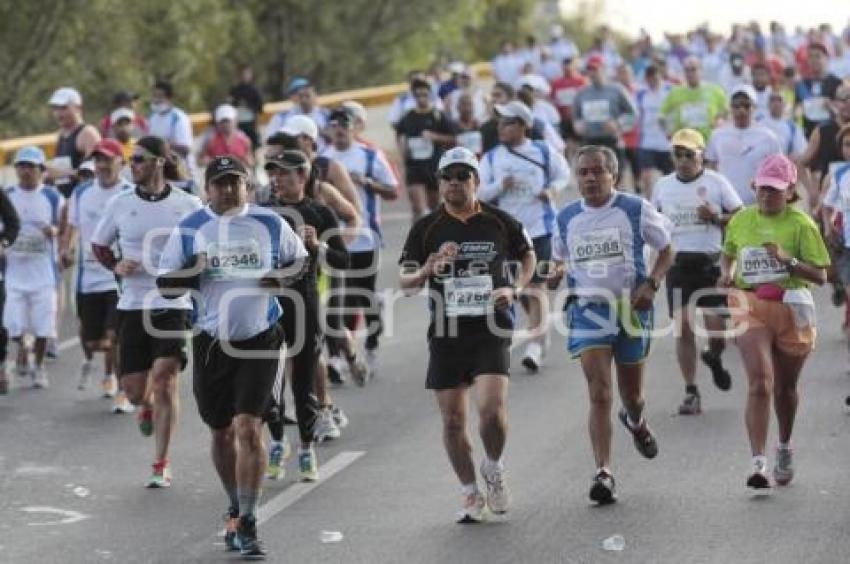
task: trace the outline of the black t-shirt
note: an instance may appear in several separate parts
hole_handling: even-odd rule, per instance
[[[263,106],[263,102],[262,97],[259,91],[253,84],[247,83],[239,83],[230,90],[230,96],[232,100],[232,105],[238,108],[243,107],[251,110],[254,114],[254,120],[243,120],[240,115],[240,123],[254,123],[262,112]]]
[[[815,154],[809,168],[814,171],[818,171],[823,175],[828,174],[830,163],[845,160],[838,145],[836,137],[841,127],[834,119],[831,119],[817,126],[819,134],[819,140],[818,149]]]
[[[508,213],[484,203],[480,203],[481,211],[464,222],[448,214],[443,205],[433,212],[417,221],[410,230],[399,261],[403,268],[418,268],[425,264],[429,255],[438,251],[445,245],[452,245],[456,250],[455,258],[446,269],[429,279],[431,321],[428,336],[433,339],[450,337],[451,320],[457,322],[458,335],[488,332],[487,316],[491,315],[497,327],[509,330],[513,328],[513,308],[492,311],[492,304],[488,307],[491,290],[512,285],[524,254],[532,249],[532,245],[522,225]]]
[[[398,134],[405,136],[407,143],[405,155],[405,162],[407,166],[418,166],[434,170],[441,156],[447,147],[436,143],[430,143],[422,138],[422,133],[427,130],[437,133],[448,135],[455,135],[458,129],[456,124],[444,112],[434,109],[424,114],[412,108],[396,125],[396,130]],[[433,148],[429,150],[429,143]]]
[[[803,104],[805,99],[813,96],[826,98],[828,100],[832,100],[838,87],[842,84],[842,80],[830,73],[822,79],[804,79],[798,82],[795,88],[795,104]],[[803,119],[803,126],[805,135],[808,140],[811,134],[820,122],[807,119],[804,114]]]

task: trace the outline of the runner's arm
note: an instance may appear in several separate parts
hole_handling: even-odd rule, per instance
[[[328,172],[328,180],[339,192],[354,207],[358,214],[362,214],[360,200],[357,194],[355,185],[346,168],[342,166],[339,162],[332,160],[329,165]]]
[[[3,228],[0,232],[0,244],[7,246],[11,245],[16,239],[20,230],[21,225],[19,216],[13,205],[9,199],[5,191],[0,190],[0,220],[2,220]]]
[[[332,185],[323,181],[320,185],[321,194],[325,204],[335,212],[337,216],[345,222],[343,239],[347,245],[353,242],[357,237],[359,230],[362,226],[362,219],[356,208]]]

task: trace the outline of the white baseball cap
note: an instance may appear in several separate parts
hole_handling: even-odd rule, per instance
[[[311,117],[304,115],[296,115],[287,119],[280,131],[285,134],[294,137],[305,135],[315,142],[318,140],[318,128],[315,122]]]
[[[462,62],[456,61],[448,64],[448,70],[453,74],[463,74],[466,69],[466,65]]]
[[[47,161],[44,152],[39,147],[33,146],[27,146],[18,150],[13,161],[15,165],[25,163],[43,167]]]
[[[90,172],[93,173],[95,172],[95,164],[93,160],[92,159],[88,159],[80,164],[78,170],[85,170]]]
[[[730,93],[729,100],[731,104],[731,102],[735,96],[743,94],[754,104],[758,103],[757,95],[755,89],[751,85],[742,83],[735,86]]]
[[[551,87],[546,79],[542,76],[538,74],[526,74],[519,79],[518,86],[521,87],[526,86],[539,93],[548,95],[551,89]]]
[[[451,166],[457,164],[461,164],[473,169],[477,175],[479,171],[478,161],[474,154],[470,150],[463,147],[455,147],[444,153],[439,162],[438,167],[438,171],[442,171]]]
[[[49,99],[48,105],[56,107],[75,106],[82,106],[82,98],[80,94],[76,89],[69,87],[63,87],[56,90]]]
[[[214,118],[215,123],[219,123],[226,120],[234,121],[235,122],[237,118],[237,111],[233,105],[227,104],[222,104],[216,108]]]
[[[349,113],[356,119],[360,120],[365,125],[367,121],[367,111],[365,107],[360,103],[356,101],[350,100],[342,103],[341,107]]]
[[[507,103],[508,104],[495,105],[495,109],[499,116],[506,117],[519,118],[525,123],[527,127],[532,127],[534,122],[534,118],[530,109],[522,102],[517,100],[514,100]]]
[[[110,121],[113,125],[122,119],[129,119],[131,122],[135,120],[135,112],[128,108],[121,107],[113,111],[110,115]]]

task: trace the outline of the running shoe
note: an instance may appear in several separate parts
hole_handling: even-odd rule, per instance
[[[330,408],[326,407],[321,409],[321,411],[316,422],[314,430],[314,435],[316,442],[320,443],[326,440],[332,440],[339,439],[341,435],[340,430],[334,419],[333,414]]]
[[[625,408],[621,408],[618,415],[620,421],[633,436],[634,443],[635,447],[641,455],[648,459],[656,458],[658,452],[658,447],[657,442],[643,417],[641,424],[635,429],[630,425]]]
[[[49,387],[49,381],[47,372],[44,366],[36,367],[36,370],[32,373],[33,381],[33,388],[40,389],[45,389]]]
[[[108,375],[104,375],[101,384],[102,393],[104,398],[114,398],[119,393],[117,377],[113,374]]]
[[[266,471],[266,478],[272,480],[277,480],[285,478],[285,461],[291,456],[291,446],[285,434],[281,442],[272,441],[269,450],[269,459]]]
[[[791,447],[777,447],[776,451],[775,466],[774,464],[773,475],[774,479],[778,485],[783,486],[788,485],[792,480],[794,475],[793,460],[793,451]]]
[[[349,420],[346,414],[338,407],[332,407],[331,410],[332,416],[335,423],[339,429],[343,429],[347,427],[349,423]]]
[[[507,483],[505,469],[498,466],[487,469],[486,463],[482,463],[480,471],[485,483],[486,489],[486,500],[488,508],[495,514],[505,514],[509,509],[511,497]]]
[[[701,353],[701,360],[711,371],[713,380],[717,388],[723,391],[728,391],[731,387],[732,383],[730,374],[723,366],[721,356],[717,354],[713,353],[709,350],[706,350]]]
[[[153,410],[151,406],[143,405],[139,411],[137,417],[137,421],[140,433],[144,436],[149,438],[153,433]]]
[[[225,524],[224,542],[226,551],[231,552],[240,550],[237,540],[238,514],[238,510],[231,507],[224,516]]]
[[[462,496],[462,506],[456,517],[456,522],[462,524],[480,523],[484,520],[485,516],[486,501],[483,495],[476,491],[475,493]]]
[[[152,474],[147,483],[146,487],[151,489],[166,488],[170,487],[172,480],[170,468],[168,461],[157,461],[152,464]]]
[[[86,360],[81,366],[77,389],[83,391],[87,389],[89,382],[91,374],[94,368],[92,362]]]
[[[754,459],[752,471],[748,478],[746,483],[748,487],[756,490],[767,489],[771,487],[767,474],[767,464],[761,459]]]
[[[111,409],[111,413],[116,414],[130,414],[135,412],[135,407],[127,398],[123,391],[119,391],[114,400]]]
[[[589,496],[591,500],[601,505],[604,505],[616,502],[616,485],[614,477],[605,469],[601,469],[593,476],[591,487],[589,492]]]
[[[315,450],[312,446],[307,450],[301,450],[298,455],[299,461],[299,468],[300,476],[302,481],[313,482],[318,481],[319,477],[318,470],[317,456],[316,455]]]
[[[48,338],[47,343],[45,354],[45,357],[48,361],[53,362],[57,360],[59,355],[58,350],[57,338]]]
[[[257,536],[257,531],[256,518],[252,515],[243,515],[238,520],[236,535],[236,543],[239,547],[241,557],[246,560],[260,560],[265,559],[267,554]]]
[[[330,356],[327,362],[327,376],[330,383],[339,386],[344,384],[345,382],[343,374],[346,369],[345,361],[338,356]]]
[[[356,385],[361,387],[365,386],[370,376],[369,371],[369,367],[360,354],[355,354],[354,358],[349,362],[349,366],[352,378]]]
[[[701,413],[701,399],[698,393],[687,393],[678,409],[679,415],[697,415]]]
[[[533,341],[528,343],[525,350],[525,354],[522,360],[522,363],[530,373],[534,373],[538,372],[542,364],[543,349],[539,342]]]

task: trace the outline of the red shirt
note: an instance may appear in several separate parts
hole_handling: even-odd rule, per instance
[[[219,131],[215,131],[209,139],[205,146],[204,154],[212,158],[229,155],[234,156],[244,161],[252,154],[252,145],[250,139],[241,131],[237,129],[233,132],[229,138],[225,138]]]
[[[588,84],[588,79],[580,74],[567,77],[562,77],[551,82],[551,96],[553,103],[558,110],[563,120],[571,120],[571,109],[576,93]]]

